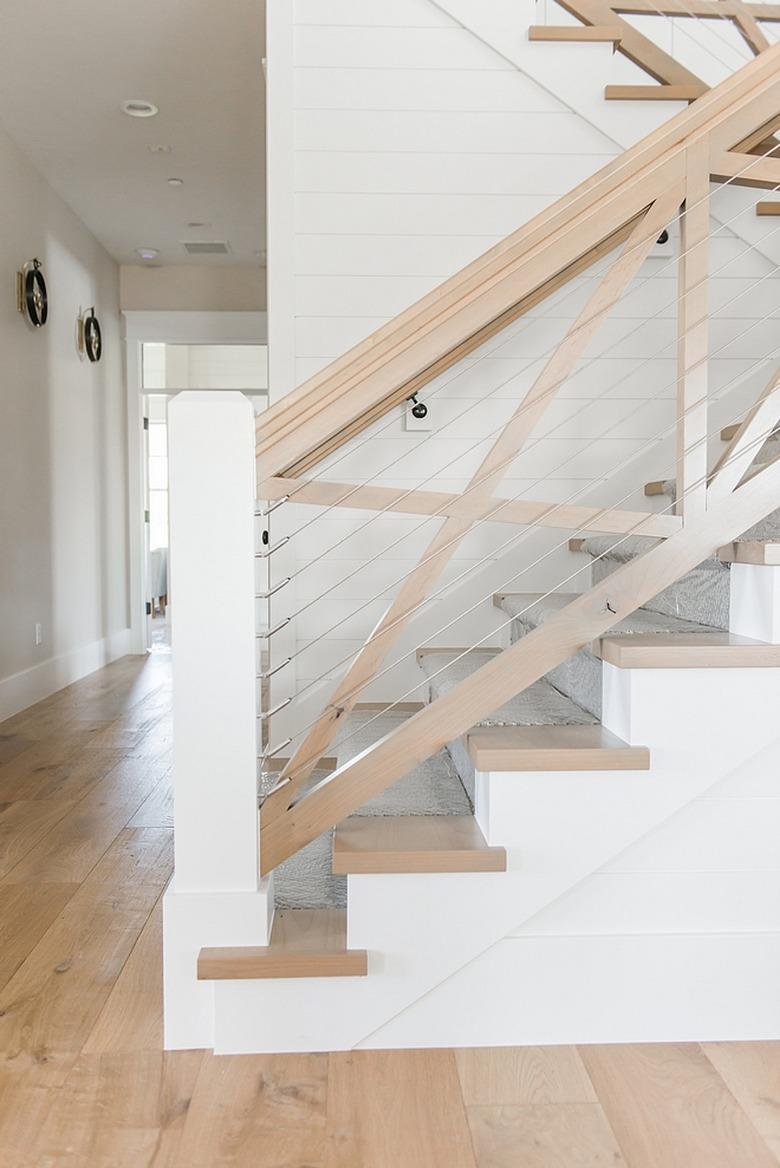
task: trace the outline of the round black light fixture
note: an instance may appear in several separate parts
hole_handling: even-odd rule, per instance
[[[18,274],[18,309],[35,329],[45,326],[48,316],[48,292],[40,261],[36,257],[25,264]]]
[[[658,245],[663,245],[669,242],[669,234],[668,230],[664,229],[661,234],[656,241]]]

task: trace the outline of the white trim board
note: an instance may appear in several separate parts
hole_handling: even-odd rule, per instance
[[[124,339],[172,344],[268,344],[267,312],[201,312],[195,311],[169,312],[126,310],[122,312],[125,324]]]
[[[780,1000],[776,991],[780,973],[780,932],[730,934],[530,937],[503,939],[356,1045],[360,1048],[456,1047],[477,1046],[763,1040],[780,1038]]]
[[[132,630],[128,628],[109,635],[105,638],[73,649],[60,655],[49,658],[27,669],[0,680],[0,721],[9,718],[115,660],[132,652],[133,640]]]

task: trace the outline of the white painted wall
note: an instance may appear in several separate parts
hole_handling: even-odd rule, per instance
[[[212,265],[140,265],[122,265],[120,269],[120,294],[121,306],[124,311],[256,312],[266,310],[266,272],[264,267],[238,264]]]
[[[0,130],[0,266],[5,290],[0,311],[0,394],[2,423],[0,431],[0,719],[9,715],[128,650],[128,506],[126,488],[127,431],[119,316],[119,268],[4,132]],[[16,311],[14,271],[35,255],[43,262],[50,295],[49,324],[35,332]],[[94,303],[105,340],[103,360],[96,366],[80,359],[75,344],[77,314]],[[42,644],[35,646],[34,625],[42,624]]]
[[[271,400],[287,391],[290,367],[300,383],[615,156],[677,108],[602,102],[605,82],[637,79],[629,62],[612,55],[608,46],[528,45],[527,24],[542,17],[532,5],[511,5],[511,27],[507,0],[402,0],[296,0],[292,31],[289,5],[269,3],[269,102],[284,119],[284,100],[291,104],[292,154],[273,168],[269,205],[287,209],[288,246],[270,252]],[[503,486],[506,496],[639,503],[643,481],[671,473],[674,446],[652,442],[674,420],[675,294],[674,243],[649,260],[549,412],[535,442],[512,465]],[[296,660],[274,679],[274,701],[307,687],[324,672],[336,676],[386,606],[393,584],[411,567],[440,522],[384,517],[334,510],[314,522],[312,508],[279,508],[271,522],[273,541],[299,531],[272,564],[277,579],[292,574],[295,581],[273,599],[272,621],[300,614],[272,643],[276,662],[293,653]],[[401,410],[315,471],[324,477],[444,490],[462,489],[492,434],[508,416],[593,287],[594,274],[581,279],[426,389],[433,433],[407,433]],[[713,409],[713,430],[730,419],[767,373],[755,364],[776,349],[772,321],[758,322],[777,307],[780,293],[769,259],[736,235],[726,194],[713,188],[713,387],[720,390],[749,374],[739,392]],[[444,595],[422,612],[402,641],[401,655],[420,642],[468,643],[497,629],[498,619],[488,603],[434,638],[455,614],[505,584],[532,590],[553,587],[573,572],[564,532],[527,538],[508,551],[511,528],[487,523],[460,546],[444,580],[463,579],[456,596]],[[364,695],[373,698],[397,697],[420,678],[409,657]],[[279,739],[308,716],[303,700],[278,717]],[[275,89],[272,48],[276,40],[294,60],[285,73],[280,55]],[[519,571],[545,554],[545,560],[522,577]]]

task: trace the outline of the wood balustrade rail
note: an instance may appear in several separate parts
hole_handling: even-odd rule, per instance
[[[264,802],[261,821],[261,871],[269,870],[619,621],[774,509],[780,498],[780,464],[771,464],[744,480],[757,435],[771,432],[780,415],[775,376],[733,438],[726,456],[708,476],[706,461],[707,411],[707,305],[710,180],[714,167],[728,171],[735,155],[752,165],[748,152],[780,125],[780,46],[767,51],[577,188],[262,415],[258,429],[259,463],[269,498],[289,494],[299,502],[345,506],[392,507],[403,502],[427,515],[438,505],[443,524],[282,771],[282,786]],[[410,617],[424,603],[463,537],[495,507],[506,505],[505,521],[542,524],[555,507],[549,503],[500,501],[494,489],[617,301],[624,293],[663,228],[674,218],[681,203],[685,203],[678,282],[677,516],[640,516],[633,528],[619,508],[589,516],[594,530],[644,531],[662,517],[676,522],[660,532],[667,540],[621,568],[353,760],[304,793],[304,784],[345,718],[389,654]],[[342,483],[306,483],[303,471],[408,395],[409,388],[440,371],[621,242],[622,246],[581,312],[499,434],[461,497],[434,492],[404,492]],[[588,521],[587,508],[570,508],[568,518]]]

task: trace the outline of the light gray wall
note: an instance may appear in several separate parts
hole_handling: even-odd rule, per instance
[[[0,443],[0,718],[26,705],[125,650],[128,609],[127,421],[119,317],[119,267],[7,136],[0,130]],[[50,298],[49,321],[43,330],[33,330],[16,310],[15,272],[34,255],[43,262]],[[104,344],[103,360],[95,366],[79,358],[75,341],[78,312],[94,304],[101,320]],[[42,623],[43,643],[35,647],[34,623]]]
[[[266,307],[266,271],[262,266],[232,265],[221,266],[181,265],[154,266],[122,265],[120,269],[120,301],[123,311],[251,311],[263,311]]]

